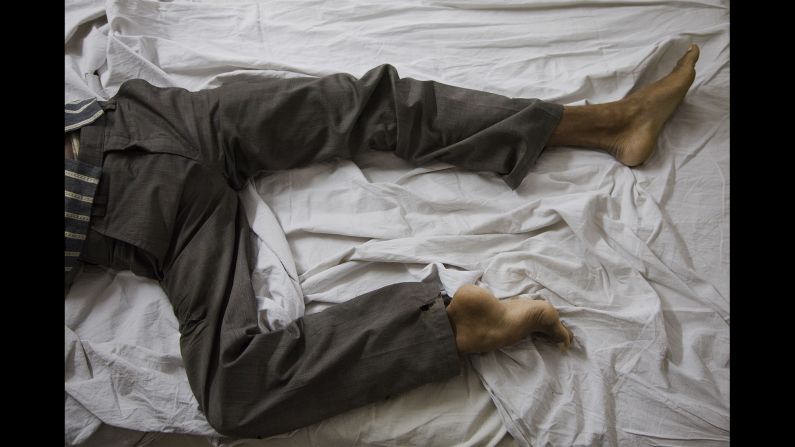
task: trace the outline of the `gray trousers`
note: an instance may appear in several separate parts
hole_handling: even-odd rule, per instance
[[[212,90],[192,92],[177,88],[159,88],[139,79],[124,83],[114,98],[102,104],[106,114],[81,130],[81,153],[100,154],[103,170],[81,259],[159,280],[179,320],[181,350],[190,385],[211,426],[224,435],[256,438],[288,431],[429,382],[450,378],[460,371],[454,336],[437,287],[419,283],[394,284],[297,320],[284,329],[264,334],[258,329],[256,302],[251,284],[248,243],[250,230],[236,193],[257,173],[294,168],[333,158],[349,159],[365,149],[386,150],[416,164],[440,160],[468,169],[499,173],[510,187],[517,187],[540,153],[561,116],[562,106],[531,99],[517,99],[398,76],[394,68],[383,64],[358,79],[342,74],[319,78],[271,79],[231,83]]]

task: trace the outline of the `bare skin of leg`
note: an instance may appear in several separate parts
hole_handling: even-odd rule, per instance
[[[561,146],[573,146],[605,150],[626,166],[636,166],[642,164],[653,152],[659,132],[681,102],[695,78],[695,65],[700,53],[698,45],[690,45],[686,53],[682,56],[673,70],[668,75],[652,84],[644,87],[615,102],[582,106],[565,106],[561,120],[547,144],[548,147]]]
[[[465,285],[456,292],[446,310],[454,331],[457,350],[462,354],[486,352],[513,344],[532,334],[536,334],[553,343],[557,343],[564,348],[568,348],[574,336],[560,321],[557,309],[546,301],[516,298],[504,300],[500,300],[487,290],[473,285]]]
[[[668,75],[652,84],[644,87],[615,102],[582,106],[565,106],[561,120],[547,143],[547,147],[568,146],[605,150],[628,167],[642,164],[653,152],[659,132],[681,102],[695,78],[695,68],[700,52],[698,45],[691,45]],[[487,290],[469,284],[458,290],[446,310],[454,331],[457,348],[461,354],[466,354],[491,351],[514,343],[532,334],[539,334],[545,339],[567,349],[574,336],[560,321],[558,311],[550,304],[542,300],[520,299],[499,300]]]

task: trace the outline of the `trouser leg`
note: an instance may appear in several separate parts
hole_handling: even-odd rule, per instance
[[[229,84],[207,93],[211,103],[218,105],[213,110],[226,158],[225,168],[232,184],[238,186],[257,172],[288,169],[331,158],[351,159],[357,152],[367,149],[390,151],[415,164],[444,161],[466,169],[499,173],[512,188],[517,187],[541,152],[561,117],[563,106],[535,99],[515,98],[438,83],[399,77],[394,67],[384,64],[368,72],[359,79],[342,73],[315,79],[264,79],[251,82]]]
[[[129,134],[129,140],[155,151],[178,152],[222,172],[233,189],[239,189],[256,173],[290,169],[333,158],[350,159],[360,152],[369,149],[389,151],[415,164],[444,161],[466,169],[498,173],[513,188],[517,187],[539,155],[561,118],[563,106],[535,99],[514,98],[427,81],[399,77],[394,67],[383,64],[357,79],[343,73],[318,78],[270,79],[230,83],[215,89],[197,92],[174,88],[158,88],[140,80],[126,82],[113,100],[120,105],[115,110],[116,133]]]
[[[180,204],[178,214],[190,225],[192,237],[181,239],[166,262],[162,284],[173,305],[180,324],[182,354],[192,389],[212,426],[223,434],[246,437],[267,436],[297,428],[432,381],[446,379],[459,373],[458,357],[451,328],[437,287],[418,283],[396,284],[353,299],[320,313],[299,318],[280,330],[262,334],[258,328],[256,302],[250,279],[249,250],[249,228],[235,191],[219,183],[219,188],[195,201]]]
[[[404,283],[388,286],[294,321],[281,330],[263,333],[259,330],[256,303],[250,277],[250,229],[237,195],[220,175],[198,175],[187,180],[178,198],[153,195],[143,208],[129,208],[123,203],[108,202],[108,214],[124,220],[114,208],[123,207],[131,213],[148,215],[150,219],[167,206],[173,207],[174,235],[164,258],[158,258],[129,238],[125,241],[91,230],[81,259],[119,269],[129,269],[139,275],[159,279],[179,322],[181,352],[190,386],[210,424],[222,434],[241,437],[256,437],[272,435],[314,423],[347,410],[391,396],[429,382],[450,378],[460,372],[454,337],[438,288],[423,283]],[[118,173],[117,164],[136,172],[138,157],[112,157],[106,164],[111,174]],[[105,233],[122,233],[103,217],[96,222]],[[145,189],[129,177],[127,188]],[[159,155],[139,155],[142,164]],[[158,191],[152,177],[146,177],[146,185]]]

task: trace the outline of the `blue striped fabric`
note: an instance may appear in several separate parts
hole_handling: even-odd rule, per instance
[[[78,258],[88,231],[92,206],[94,198],[101,175],[101,167],[92,165],[78,160],[65,159],[65,285],[71,284],[78,270]],[[89,99],[65,104],[65,132],[73,131],[94,121],[102,115],[103,111],[95,99]]]
[[[94,98],[83,100],[65,104],[65,132],[77,129],[96,120],[102,115],[103,111],[95,99]]]

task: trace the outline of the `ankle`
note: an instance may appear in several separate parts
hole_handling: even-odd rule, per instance
[[[610,150],[613,146],[617,136],[630,125],[633,115],[639,111],[638,101],[628,98],[609,103],[578,106],[565,106],[562,119],[547,143],[548,146],[571,146],[592,149]]]

